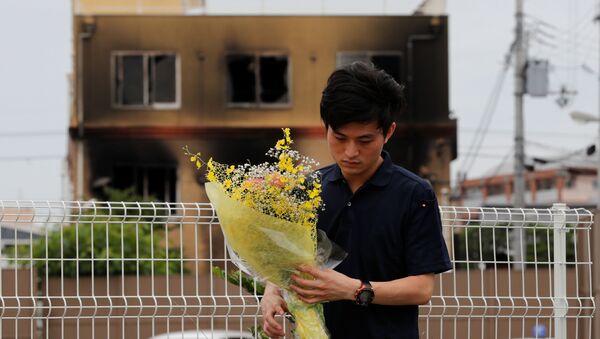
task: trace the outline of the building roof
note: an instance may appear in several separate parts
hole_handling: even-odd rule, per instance
[[[533,165],[535,171],[557,170],[574,169],[596,169],[598,165],[597,157],[595,153],[587,156],[586,149],[571,152],[551,153],[543,157],[526,157],[525,161],[526,165]],[[510,175],[514,174],[514,157],[510,154],[502,160],[502,162],[485,172],[479,177],[482,178]]]
[[[17,241],[22,240],[28,240],[31,238],[36,239],[40,237],[40,235],[34,229],[33,233],[31,230],[17,229],[9,225],[2,225],[0,228],[0,239],[4,242],[9,241],[14,241],[16,236]]]

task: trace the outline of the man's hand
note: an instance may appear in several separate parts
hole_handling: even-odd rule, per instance
[[[361,284],[360,280],[351,278],[343,274],[331,269],[323,269],[307,266],[302,266],[297,269],[313,278],[306,279],[296,275],[291,275],[294,283],[290,285],[291,289],[296,292],[299,298],[304,302],[309,304],[329,301],[342,300],[354,300],[354,294]]]
[[[261,301],[261,306],[263,321],[263,331],[270,337],[281,337],[286,336],[282,326],[275,320],[275,315],[283,315],[287,310],[287,306],[278,288],[274,285],[268,282],[267,284],[264,295]]]

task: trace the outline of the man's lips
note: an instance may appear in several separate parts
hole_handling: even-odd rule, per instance
[[[352,161],[346,160],[342,160],[342,164],[345,166],[356,166],[360,164],[360,162],[358,161]]]

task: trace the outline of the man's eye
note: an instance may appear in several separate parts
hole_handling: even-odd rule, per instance
[[[373,140],[369,139],[362,139],[358,141],[363,144],[367,144],[371,142]]]

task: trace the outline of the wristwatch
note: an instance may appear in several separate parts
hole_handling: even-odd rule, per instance
[[[367,306],[371,304],[374,298],[374,291],[371,284],[367,281],[366,280],[362,280],[361,282],[361,286],[355,291],[355,303],[358,305],[363,306]]]

